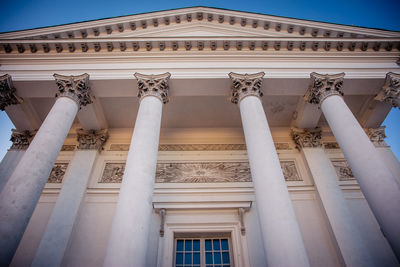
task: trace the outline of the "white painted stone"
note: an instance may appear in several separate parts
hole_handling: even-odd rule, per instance
[[[348,267],[369,266],[373,266],[368,251],[354,222],[353,219],[338,183],[338,178],[334,169],[330,161],[325,154],[324,150],[321,147],[309,148],[304,147],[302,152],[306,160],[314,180],[322,206],[322,208],[325,212],[326,217],[333,236],[332,237],[336,242],[337,247],[344,263]]]
[[[34,260],[31,267],[52,266],[61,266],[64,255],[68,247],[69,243],[80,208],[82,201],[84,198],[88,181],[92,171],[93,166],[98,154],[97,150],[77,150],[67,172],[64,178],[65,181],[52,213],[41,241]]]
[[[389,168],[395,178],[400,185],[400,163],[399,161],[393,152],[390,147],[382,146],[378,147],[376,147],[382,158]]]
[[[2,160],[0,164],[0,193],[8,181],[9,179],[25,152],[25,150],[10,149],[6,154]]]
[[[153,190],[154,186],[160,129],[162,112],[162,102],[157,97],[151,96],[146,96],[141,100],[129,151],[119,197],[117,208],[115,213],[106,255],[104,265],[111,267],[117,266],[121,267],[126,266],[146,266],[146,251],[148,246],[149,232],[151,222]]]
[[[27,225],[60,150],[78,110],[78,104],[72,99],[65,97],[60,97],[56,101],[26,152],[20,161],[0,195],[0,248],[0,265],[4,266],[9,264]]]
[[[277,154],[265,114],[260,99],[255,96],[246,96],[239,102],[240,110],[245,137],[256,198],[258,215],[260,220],[261,232],[268,266],[309,266],[309,262],[295,215]]]
[[[321,107],[326,119],[350,166],[353,172],[355,177],[360,185],[361,189],[384,233],[396,255],[400,257],[400,232],[397,225],[400,221],[400,186],[385,163],[380,154],[371,142],[364,131],[359,124],[342,98],[336,94],[328,97],[322,102]]]

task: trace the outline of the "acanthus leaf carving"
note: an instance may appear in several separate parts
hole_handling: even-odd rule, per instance
[[[55,163],[48,178],[47,183],[62,183],[64,176],[68,167],[68,163]]]
[[[12,132],[10,140],[12,143],[12,145],[10,149],[21,150],[26,150],[29,146],[31,142],[33,139],[35,132],[31,132],[27,130],[25,131],[18,131],[14,129],[12,129]]]
[[[321,147],[321,130],[319,129],[314,129],[310,130],[310,129],[301,130],[294,128],[292,128],[291,133],[291,135],[296,145],[296,148],[300,150],[303,148],[306,148]]]
[[[0,110],[4,111],[5,107],[9,106],[10,105],[14,105],[19,104],[23,102],[23,99],[19,97],[16,93],[16,90],[12,83],[12,80],[10,75],[6,74],[2,76],[0,76]]]
[[[78,149],[87,150],[91,149],[100,150],[102,149],[104,144],[107,140],[109,136],[108,132],[105,128],[105,130],[85,130],[81,129],[77,131],[77,138],[79,145],[78,144]]]
[[[85,106],[93,102],[93,97],[89,85],[89,75],[86,73],[78,76],[70,75],[72,76],[67,76],[56,74],[53,75],[56,81],[58,88],[59,93],[56,94],[56,97],[62,96],[71,98],[76,101],[79,107]]]
[[[366,133],[367,135],[370,139],[373,144],[378,147],[384,147],[388,146],[385,141],[386,136],[385,133],[385,126],[381,126],[383,127],[374,128],[370,128],[366,129]]]
[[[232,82],[232,86],[231,103],[238,104],[244,97],[252,95],[254,96],[261,97],[264,95],[261,91],[261,87],[263,79],[265,73],[261,72],[253,74],[241,74],[230,72],[229,76]]]
[[[330,96],[334,95],[343,96],[343,92],[342,88],[344,76],[344,73],[335,74],[331,75],[327,74],[319,74],[314,72],[310,74],[311,80],[309,87],[304,97],[304,100],[312,104],[316,104],[320,105],[323,101],[325,99]]]
[[[375,98],[375,100],[384,102],[388,103],[394,107],[396,107],[400,109],[400,74],[392,73],[394,72],[390,72],[386,74],[385,84]]]
[[[169,85],[168,82],[171,76],[170,72],[167,72],[163,74],[153,75],[147,75],[136,73],[133,75],[136,77],[138,84],[138,97],[142,99],[143,97],[148,96],[154,96],[158,98],[165,104],[169,101],[168,96]]]

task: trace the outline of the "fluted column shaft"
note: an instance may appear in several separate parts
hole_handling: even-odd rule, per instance
[[[248,75],[231,74],[230,75],[233,81],[233,91],[232,102],[239,102],[240,111],[247,149],[254,188],[258,214],[260,222],[262,238],[268,266],[309,266],[308,258],[306,252],[299,227],[281,168],[279,159],[274,144],[265,113],[259,98],[260,94],[260,89],[263,73]]]
[[[163,75],[151,76],[136,74],[139,85],[139,94],[141,100],[131,141],[122,182],[117,206],[112,224],[104,266],[112,267],[117,266],[121,267],[128,266],[146,266],[146,256],[151,222],[152,206],[152,201],[155,179],[156,168],[163,102],[167,102],[167,84],[170,74],[167,73]]]
[[[81,204],[84,198],[88,182],[95,162],[102,146],[108,136],[106,131],[80,131],[78,133],[78,138],[79,146],[64,178],[64,183],[46,227],[31,267],[53,266],[51,267],[61,266],[64,255],[68,247],[73,229],[80,210]]]
[[[345,199],[338,183],[338,178],[334,169],[330,161],[326,155],[321,145],[320,141],[321,135],[320,131],[307,131],[292,130],[292,135],[298,149],[300,149],[306,161],[313,178],[318,194],[321,203],[322,209],[325,213],[328,225],[331,229],[332,237],[336,244],[339,253],[346,267],[373,266],[367,249],[359,231],[355,224]]]
[[[36,205],[60,150],[72,124],[79,108],[79,101],[76,96],[70,91],[68,96],[62,94],[56,101],[36,135],[29,147],[20,161],[0,195],[0,266],[7,266],[10,262],[16,250]]]
[[[383,233],[389,242],[398,259],[400,255],[400,232],[397,225],[400,221],[400,186],[376,149],[342,98],[341,86],[344,74],[331,76],[312,73],[313,84],[310,88],[315,88],[314,92],[319,92],[319,96],[316,98],[329,125],[354,174],[369,205],[381,227]]]

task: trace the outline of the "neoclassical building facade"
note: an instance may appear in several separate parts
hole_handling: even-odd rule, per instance
[[[7,114],[15,126],[11,134],[12,146],[0,164],[0,266],[238,266],[398,266],[400,257],[400,163],[386,143],[383,122],[391,108],[400,108],[400,32],[394,32],[203,7],[193,7],[0,34],[0,109]]]

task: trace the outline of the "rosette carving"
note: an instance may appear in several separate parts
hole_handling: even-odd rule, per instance
[[[301,130],[293,128],[292,127],[291,134],[291,135],[296,145],[296,148],[300,150],[303,148],[307,148],[320,147],[322,146],[321,141],[321,130],[317,129],[313,130],[307,130],[309,129]]]
[[[19,104],[23,102],[23,99],[17,96],[16,91],[12,83],[11,75],[6,74],[2,76],[0,76],[0,110],[4,110],[6,106],[12,105]]]
[[[56,94],[56,97],[62,96],[70,98],[74,100],[78,103],[79,107],[85,106],[93,102],[91,92],[89,85],[89,76],[87,73],[77,76],[67,76],[56,74],[53,75],[56,81],[58,88],[59,93]]]
[[[142,98],[146,96],[154,96],[158,98],[165,104],[169,101],[168,96],[169,85],[168,82],[171,75],[168,71],[167,73],[155,75],[146,75],[138,73],[134,74],[138,81],[138,98]]]
[[[104,144],[107,140],[109,136],[107,130],[100,130],[96,131],[94,130],[90,130],[86,131],[82,129],[81,129],[77,131],[77,138],[79,145],[78,144],[78,149],[85,150],[90,150],[88,149],[95,150],[100,150],[102,149]]]
[[[12,145],[10,149],[21,150],[26,150],[29,146],[31,142],[33,139],[35,133],[27,130],[25,131],[18,131],[14,129],[12,129],[12,132],[10,140],[12,143]]]
[[[324,99],[332,95],[336,95],[343,96],[343,92],[342,87],[343,83],[344,73],[335,74],[331,75],[327,74],[319,74],[314,72],[310,74],[311,82],[309,87],[304,97],[305,101],[314,104],[321,104]]]
[[[261,87],[263,79],[265,73],[261,72],[253,74],[241,74],[230,72],[229,76],[232,81],[232,88],[231,103],[237,104],[245,97],[251,95],[259,97],[263,97],[263,93],[261,91]]]
[[[375,100],[385,102],[390,104],[394,107],[396,107],[400,109],[400,74],[392,73],[394,72],[390,72],[386,74],[386,76],[385,83],[381,90],[375,98]]]

